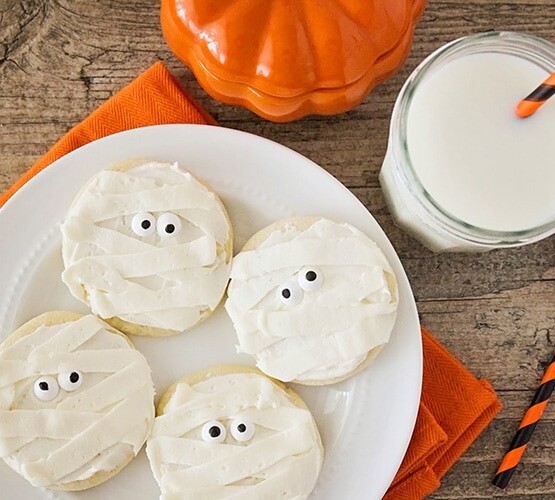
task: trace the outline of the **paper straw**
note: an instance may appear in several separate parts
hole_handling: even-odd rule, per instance
[[[493,484],[501,488],[505,488],[508,484],[512,475],[523,455],[534,430],[544,411],[555,386],[555,354],[547,367],[542,378],[541,383],[536,392],[530,405],[523,418],[507,452],[501,463],[493,480]]]
[[[524,99],[517,105],[515,112],[518,117],[523,118],[528,117],[537,111],[537,109],[543,105],[549,98],[555,94],[555,72],[553,72],[545,81]]]

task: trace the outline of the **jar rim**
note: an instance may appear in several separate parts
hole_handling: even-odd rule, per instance
[[[525,230],[509,231],[489,230],[466,222],[445,210],[425,188],[418,177],[412,163],[407,142],[407,116],[416,88],[429,72],[440,67],[454,56],[469,55],[468,49],[475,49],[472,53],[487,52],[501,52],[524,57],[551,72],[555,66],[555,45],[547,40],[531,35],[507,31],[490,31],[460,38],[440,47],[423,60],[411,74],[403,86],[394,106],[390,127],[390,133],[394,163],[406,186],[422,205],[427,215],[432,217],[439,227],[448,233],[466,241],[483,246],[494,247],[518,246],[540,240],[555,232],[555,213],[552,219],[545,223]]]

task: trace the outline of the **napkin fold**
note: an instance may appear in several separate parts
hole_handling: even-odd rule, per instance
[[[414,433],[402,464],[385,498],[389,500],[413,500],[422,498],[438,488],[440,479],[494,417],[501,407],[493,389],[487,382],[476,378],[458,361],[443,348],[424,328],[422,332],[424,360],[422,397]],[[51,163],[67,153],[94,140],[122,131],[149,125],[179,123],[216,124],[214,120],[196,104],[179,86],[162,63],[156,63],[125,88],[108,100],[88,117],[73,128],[25,173],[13,186],[0,196],[0,208],[26,182]]]

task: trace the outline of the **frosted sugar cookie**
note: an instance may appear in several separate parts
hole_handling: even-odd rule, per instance
[[[383,345],[388,342],[395,321],[398,297],[396,280],[390,265],[382,252],[373,241],[353,226],[319,218],[294,218],[274,223],[253,236],[234,260],[225,308],[233,321],[238,337],[238,351],[250,354],[255,358],[257,367],[273,378],[310,385],[322,385],[341,381],[361,371],[374,359]]]
[[[73,203],[62,226],[64,271],[61,278],[74,296],[89,305],[92,312],[126,333],[142,335],[172,335],[189,329],[210,315],[221,300],[228,282],[232,252],[232,230],[225,208],[216,194],[177,164],[148,162],[126,165],[101,171],[86,183]]]
[[[150,369],[145,358],[132,346],[127,338],[93,315],[82,316],[78,314],[65,312],[50,312],[42,315],[23,325],[0,345],[0,455],[8,465],[35,486],[52,489],[73,491],[87,489],[103,482],[116,474],[136,456],[150,432],[154,418],[154,392]]]
[[[161,498],[214,499],[305,499],[314,487],[323,461],[323,448],[314,419],[300,397],[293,391],[261,374],[258,370],[244,367],[216,367],[180,380],[170,387],[160,401],[152,433],[147,443],[147,454],[155,477],[161,489]]]

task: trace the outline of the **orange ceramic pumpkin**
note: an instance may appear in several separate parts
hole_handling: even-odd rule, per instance
[[[166,40],[176,55],[191,67],[204,89],[214,97],[227,103],[243,105],[265,118],[276,121],[287,121],[309,114],[332,114],[345,111],[357,105],[375,85],[398,69],[404,61],[410,47],[414,25],[425,5],[425,0],[161,0],[161,25]]]

